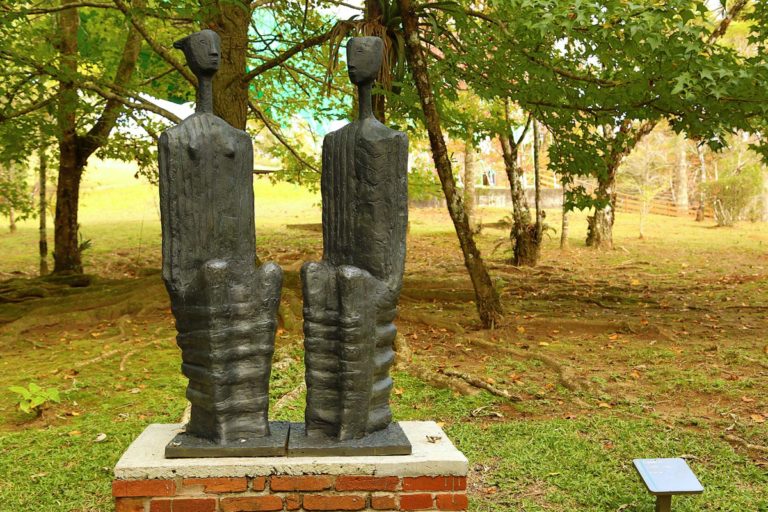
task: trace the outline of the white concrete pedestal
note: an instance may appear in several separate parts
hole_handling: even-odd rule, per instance
[[[435,422],[401,422],[401,426],[413,447],[412,455],[395,456],[271,457],[165,459],[164,454],[165,446],[181,429],[181,424],[152,424],[130,446],[116,465],[113,489],[117,512],[158,512],[184,510],[219,512],[233,512],[255,510],[465,510],[467,505],[466,491],[467,459],[451,442]]]

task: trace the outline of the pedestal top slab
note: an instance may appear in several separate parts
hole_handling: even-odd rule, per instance
[[[153,479],[260,476],[275,475],[342,475],[411,476],[466,476],[468,468],[468,460],[451,442],[441,428],[433,421],[411,421],[399,423],[414,449],[411,455],[395,456],[268,457],[250,458],[207,458],[165,459],[164,454],[165,448],[174,436],[183,430],[183,424],[150,424],[129,447],[115,466],[115,479]]]

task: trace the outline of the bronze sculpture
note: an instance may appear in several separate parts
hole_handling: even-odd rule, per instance
[[[403,277],[407,220],[407,174],[408,140],[406,134],[387,128],[373,116],[371,90],[382,62],[384,42],[378,37],[355,37],[347,44],[347,61],[350,80],[358,87],[358,119],[324,138],[321,185],[324,254],[322,261],[308,263],[302,268],[307,396],[305,424],[291,427],[289,455],[316,454],[410,454],[410,444],[392,419],[389,401],[392,384],[389,371],[394,359],[393,343],[396,335],[394,320]]]
[[[196,113],[163,133],[159,142],[160,198],[162,231],[163,277],[170,296],[178,332],[177,340],[182,352],[182,372],[189,380],[187,396],[192,405],[191,416],[185,432],[176,437],[165,450],[168,457],[283,455],[289,425],[268,423],[269,382],[276,327],[276,318],[282,283],[282,271],[275,263],[268,263],[256,268],[253,184],[253,149],[250,137],[212,113],[212,79],[219,66],[220,39],[214,31],[203,30],[176,42],[173,47],[183,50],[189,66],[198,80]]]

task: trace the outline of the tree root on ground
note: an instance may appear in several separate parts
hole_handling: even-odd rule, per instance
[[[301,382],[297,387],[285,394],[276,401],[272,409],[275,411],[282,409],[285,405],[294,400],[303,392],[306,390],[306,382]]]
[[[510,394],[508,391],[496,387],[491,384],[471,375],[448,368],[442,370],[443,375],[460,378],[469,384],[487,391],[492,394],[506,399],[512,401],[522,401],[523,399],[519,396]]]
[[[396,356],[394,368],[399,371],[403,371],[437,388],[451,390],[466,396],[478,394],[479,390],[471,386],[467,382],[436,372],[436,371],[414,363],[413,360],[413,352],[406,339],[402,334],[398,333],[394,342],[394,347]]]
[[[465,338],[468,342],[488,349],[500,351],[518,358],[538,360],[558,373],[560,384],[572,391],[577,391],[589,389],[588,383],[576,376],[570,367],[565,366],[550,356],[536,352],[517,350],[501,346],[497,344],[473,338]]]
[[[125,369],[125,368],[128,358],[134,354],[136,350],[130,350],[130,351],[123,355],[119,367],[119,371],[124,373]]]
[[[89,365],[103,361],[112,357],[121,352],[119,350],[116,349],[105,352],[98,356],[93,358],[75,363],[74,366],[76,368],[82,368]]]
[[[768,454],[768,447],[760,445],[753,444],[737,436],[730,434],[724,434],[723,439],[731,443],[736,444],[751,451],[755,451]]]
[[[121,352],[119,349],[115,349],[103,353],[93,358],[75,363],[75,368],[81,368],[108,359]],[[123,315],[117,320],[118,334],[99,340],[105,344],[111,341],[119,338],[121,340],[126,338],[125,325],[129,320],[128,315]],[[124,364],[122,360],[121,363],[120,370],[123,371]]]
[[[479,393],[479,389],[470,385],[464,381],[444,375],[435,371],[413,363],[401,365],[401,369],[413,376],[437,388],[455,391],[465,396],[475,395]]]
[[[400,309],[398,312],[398,318],[409,322],[423,324],[435,328],[443,328],[448,331],[460,334],[464,334],[466,332],[462,326],[458,323],[436,318],[436,315],[424,311],[424,313],[407,309]]]
[[[303,324],[303,304],[300,296],[292,290],[288,289],[283,291],[282,299],[278,311],[278,323],[279,327],[286,331],[293,333],[301,333]]]
[[[395,358],[394,367],[396,369],[403,369],[411,363],[413,359],[413,352],[405,337],[400,333],[398,332],[395,338],[394,343]]]
[[[130,315],[123,315],[117,320],[118,334],[99,340],[105,344],[115,340],[119,340],[123,341],[129,339],[125,329],[125,324],[130,321]],[[109,359],[118,354],[123,353],[123,349],[110,350],[88,360],[79,361],[73,365],[76,368],[80,368]],[[128,351],[124,353],[119,365],[119,371],[124,372],[128,358],[138,350],[152,344],[158,343],[161,340],[154,339],[137,345],[131,345]]]
[[[155,279],[146,279],[133,281],[128,285],[123,285],[112,288],[105,286],[99,289],[91,287],[80,293],[69,295],[68,300],[59,296],[45,298],[13,311],[7,311],[0,326],[0,342],[3,338],[10,343],[17,342],[21,336],[29,330],[60,325],[90,324],[127,316],[135,317],[152,308],[167,308],[167,296],[162,290],[162,284]]]
[[[768,363],[746,356],[742,356],[743,359],[752,363],[763,367],[764,368],[768,369]]]

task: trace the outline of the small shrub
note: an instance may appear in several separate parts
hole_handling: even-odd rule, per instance
[[[742,219],[759,191],[760,183],[758,174],[754,173],[744,173],[722,178],[717,181],[707,184],[707,190],[713,206],[716,221],[719,226],[733,226],[737,221]]]
[[[49,402],[60,403],[60,392],[55,388],[44,389],[34,383],[30,383],[28,387],[14,386],[7,388],[12,392],[18,394],[17,405],[20,410],[27,414],[34,413],[38,418],[42,413],[43,409]]]
[[[729,139],[729,148],[716,159],[715,164],[719,170],[716,174],[716,180],[702,184],[715,215],[715,219],[718,226],[733,226],[738,220],[748,219],[750,215],[750,210],[755,204],[762,191],[762,182],[763,164],[758,155],[750,149],[749,140],[743,136],[734,136]]]

